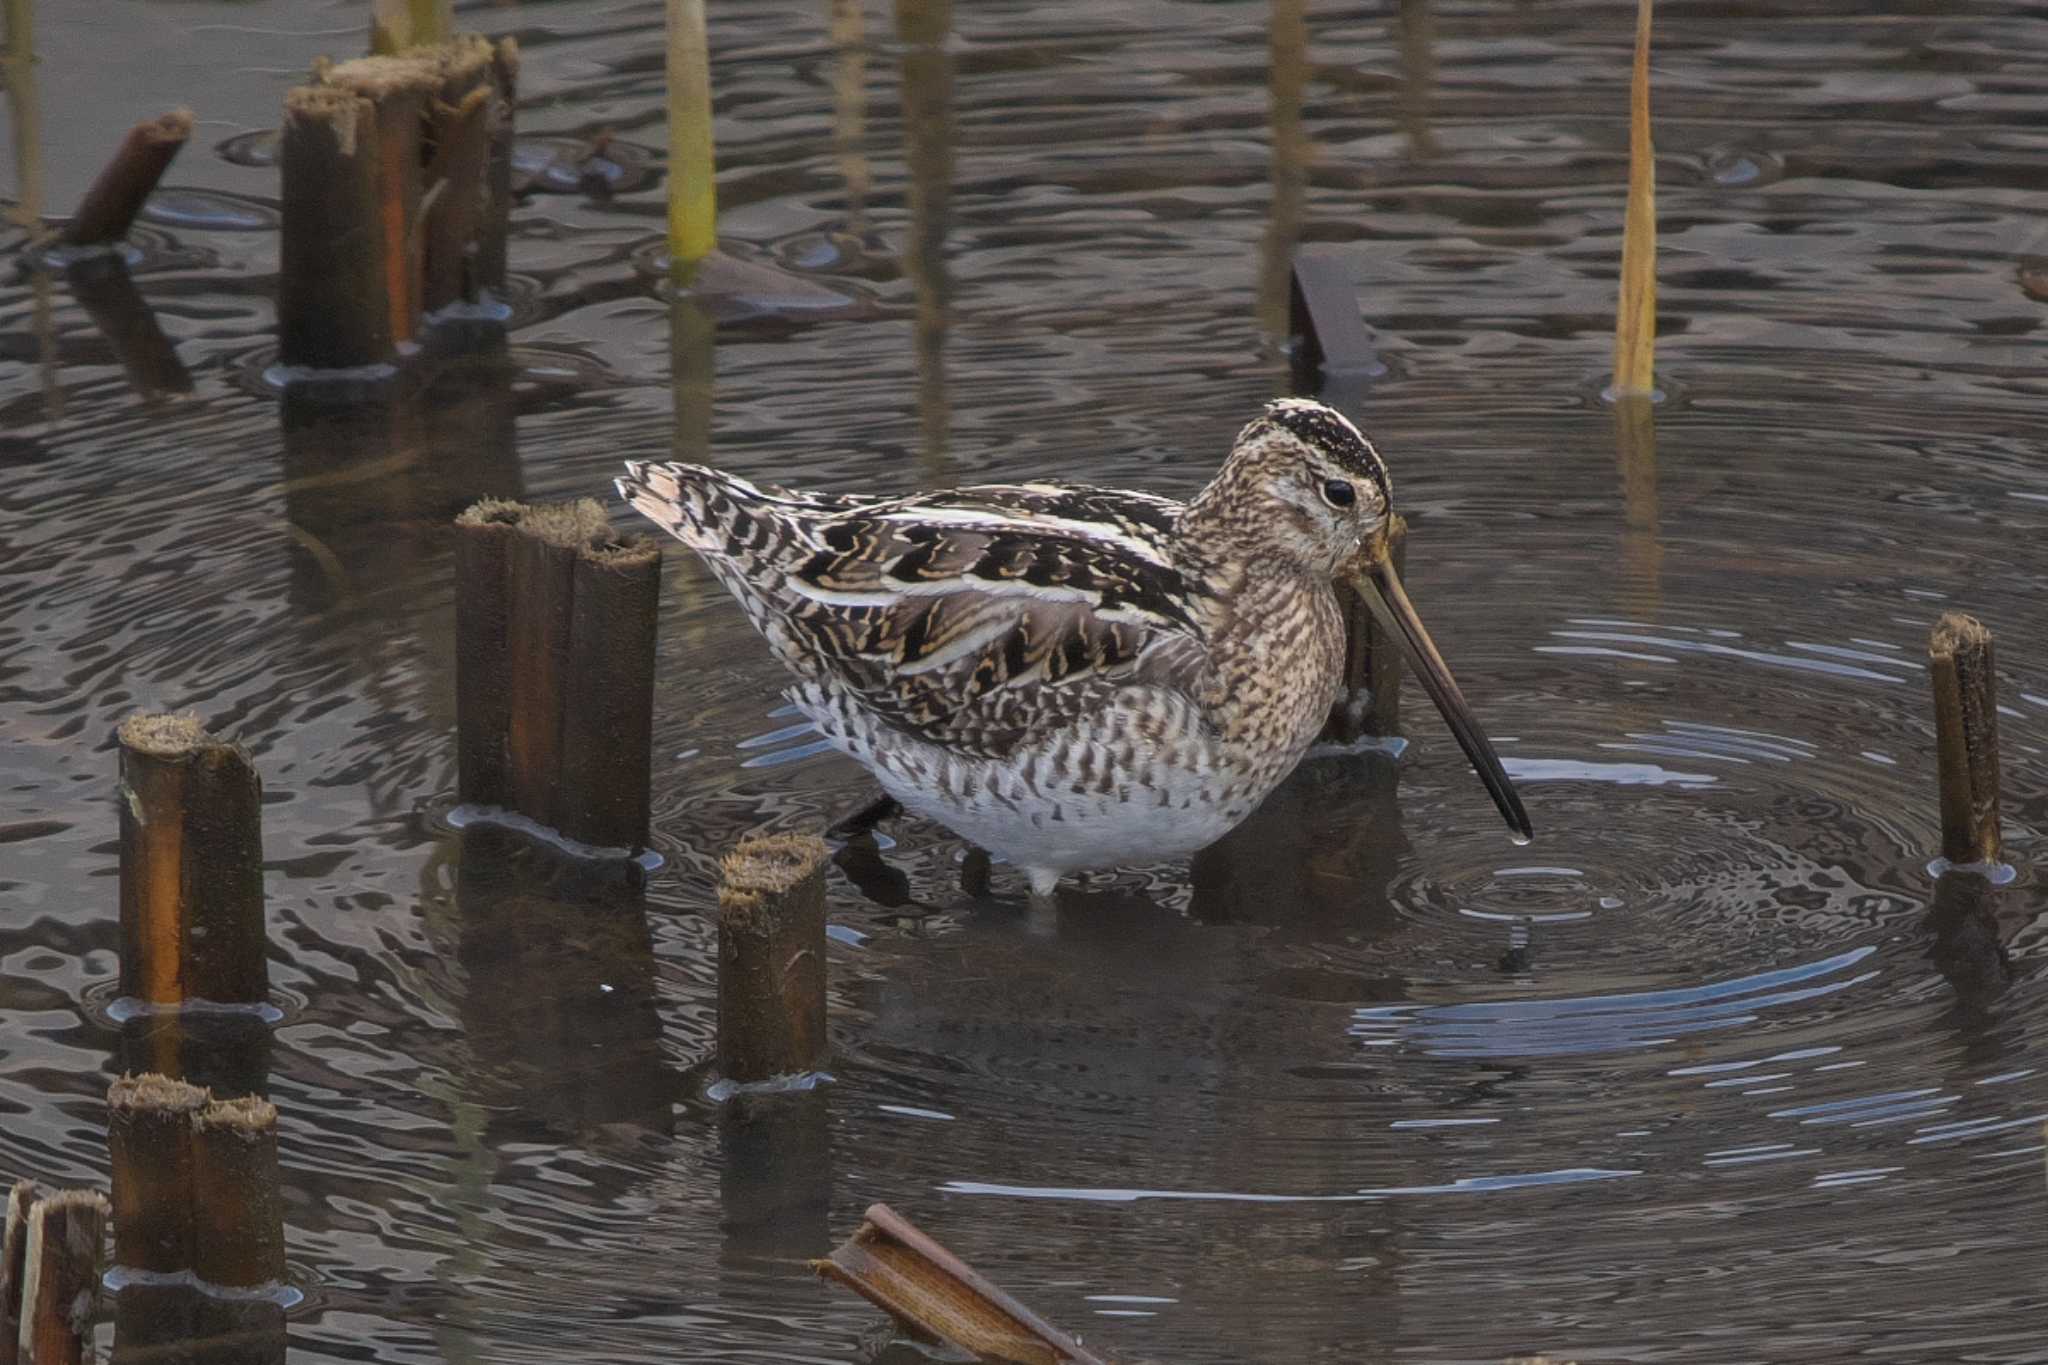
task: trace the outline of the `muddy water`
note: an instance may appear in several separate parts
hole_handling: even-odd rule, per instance
[[[1603,405],[1624,164],[1629,7],[1130,3],[870,6],[858,31],[820,4],[712,5],[725,241],[786,275],[709,326],[672,311],[645,266],[660,236],[659,136],[658,5],[473,4],[465,19],[523,43],[522,129],[540,139],[618,138],[597,185],[530,150],[507,350],[446,371],[428,402],[334,413],[269,394],[276,173],[262,164],[281,89],[315,54],[355,48],[358,14],[336,3],[43,4],[38,16],[41,196],[60,213],[128,121],[186,101],[203,122],[137,237],[131,276],[167,341],[146,365],[108,339],[91,282],[0,286],[0,1173],[104,1183],[104,1087],[132,1052],[107,1014],[115,972],[112,727],[138,706],[190,707],[252,749],[265,776],[274,979],[285,1014],[260,1069],[283,1114],[296,1361],[848,1361],[875,1316],[801,1269],[879,1198],[912,1215],[1031,1304],[1122,1358],[1184,1362],[1308,1360],[2041,1360],[2048,927],[2035,866],[2048,781],[2048,517],[2040,269],[2048,31],[2027,5],[1667,4],[1656,59],[1665,401],[1647,429]],[[1421,698],[1408,700],[1406,753],[1316,759],[1241,833],[1196,862],[1098,877],[1036,914],[1002,867],[987,903],[959,894],[956,843],[917,823],[833,882],[834,1083],[744,1119],[704,1098],[714,996],[709,869],[746,829],[813,829],[867,797],[860,773],[790,728],[765,651],[694,563],[670,559],[657,702],[656,841],[670,862],[643,894],[551,883],[495,841],[445,829],[454,786],[449,513],[474,495],[601,495],[623,454],[706,456],[742,472],[851,490],[1056,476],[1191,492],[1257,403],[1283,389],[1284,256],[1301,240],[1344,246],[1385,368],[1340,387],[1393,462],[1415,597],[1522,783],[1540,837],[1516,849]],[[1937,890],[1924,631],[1952,605],[2000,630],[2010,886]]]

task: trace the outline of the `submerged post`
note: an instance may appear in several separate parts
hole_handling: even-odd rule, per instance
[[[1332,709],[1321,738],[1328,743],[1350,744],[1368,736],[1387,736],[1397,734],[1403,666],[1399,643],[1389,635],[1357,592],[1346,582],[1336,585],[1339,607],[1345,621],[1346,639],[1340,694]],[[1397,574],[1405,572],[1406,519],[1394,513],[1388,527],[1389,552]]]
[[[262,1004],[268,993],[260,827],[261,783],[245,751],[205,732],[195,715],[144,714],[132,716],[119,727],[121,993],[155,1005],[177,1005],[193,999],[217,1003]]]
[[[1997,864],[2001,856],[1996,685],[1991,632],[1971,616],[1945,612],[1930,632],[1928,654],[1935,711],[1943,857],[1951,864]]]
[[[193,1171],[193,1124],[211,1096],[199,1087],[158,1074],[120,1076],[110,1087],[108,1141],[112,1170],[112,1203],[115,1227],[114,1263],[126,1269],[169,1274],[192,1268],[194,1230],[191,1206]]]
[[[745,838],[721,863],[718,996],[718,1047],[720,1068],[725,1078],[745,1085],[816,1070],[827,1060],[824,875],[831,851],[823,841],[809,835],[770,835]]]
[[[90,1339],[93,1307],[99,1285],[103,1239],[110,1210],[107,1200],[96,1192],[72,1189],[39,1199],[30,1210],[26,1243],[21,1319],[17,1345],[20,1365],[82,1365]]]
[[[192,1180],[190,1192],[194,1238],[193,1270],[204,1282],[232,1288],[252,1288],[285,1281],[286,1270],[275,1107],[259,1097],[210,1101],[191,1118]]]
[[[568,504],[533,506],[499,500],[480,501],[457,518],[457,659],[459,790],[464,803],[509,809],[587,846],[634,851],[645,847],[649,831],[654,647],[659,602],[660,548],[650,537],[617,535],[599,504],[588,499]]]
[[[124,236],[156,185],[189,138],[195,118],[190,110],[180,109],[134,125],[125,136],[114,155],[86,193],[74,215],[61,231],[61,240],[69,245],[84,246],[107,244]]]

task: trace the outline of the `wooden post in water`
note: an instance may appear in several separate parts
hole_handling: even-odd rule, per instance
[[[103,1240],[110,1210],[107,1200],[95,1192],[71,1189],[38,1199],[29,1212],[20,1324],[17,1345],[19,1365],[82,1365],[90,1341],[93,1307],[99,1285]]]
[[[827,1055],[824,879],[831,852],[825,842],[809,835],[770,835],[745,838],[721,863],[718,996],[718,1046],[720,1069],[725,1078],[745,1085],[822,1067]]]
[[[1940,804],[1943,834],[1942,856],[1952,865],[1999,863],[2001,852],[1996,684],[1991,632],[1971,616],[1945,612],[1930,632],[1928,651],[1936,724]]]
[[[464,803],[511,809],[580,843],[608,849],[639,850],[647,845],[650,805],[654,646],[659,602],[660,548],[650,537],[616,535],[599,503],[586,501],[536,507],[498,500],[481,501],[457,518],[457,661],[459,792]]]
[[[396,357],[388,293],[387,240],[382,208],[381,144],[375,106],[352,89],[325,85],[295,87],[287,94],[281,147],[282,215],[278,297],[280,360],[289,367],[352,369],[392,364]]]
[[[112,1169],[112,1203],[115,1227],[115,1263],[125,1269],[170,1274],[193,1268],[194,1238],[192,1209],[194,1121],[212,1097],[202,1088],[153,1073],[121,1076],[110,1086],[108,1142]]]
[[[400,53],[412,48],[435,45],[446,41],[453,33],[453,0],[372,0],[371,51],[379,55]]]
[[[114,155],[86,193],[73,216],[61,231],[61,240],[68,245],[81,246],[108,244],[124,236],[155,186],[188,139],[195,119],[190,110],[180,109],[135,125],[126,135]]]
[[[432,198],[423,213],[423,302],[428,313],[478,298],[477,249],[492,197],[488,180],[491,156],[491,117],[497,92],[494,68],[497,54],[491,43],[478,35],[464,34],[439,49],[440,83],[430,111],[428,183]]]
[[[144,714],[131,717],[119,727],[121,988],[123,995],[158,1006],[192,1001],[260,1005],[268,995],[260,826],[261,782],[244,751],[205,732],[195,715]]]
[[[1652,27],[1652,0],[1638,0],[1630,105],[1630,157],[1612,384],[1613,395],[1646,395],[1654,392],[1654,356],[1656,321],[1655,255],[1656,251],[1654,152],[1651,133],[1648,66]]]
[[[396,342],[413,341],[419,336],[422,312],[420,216],[423,193],[424,142],[431,104],[440,88],[440,64],[429,54],[406,56],[377,56],[340,63],[324,70],[322,84],[351,92],[370,103],[374,122],[366,132],[375,139],[376,210],[382,239],[379,255],[383,276],[379,287],[389,306],[391,335]]]
[[[192,1269],[207,1283],[236,1289],[284,1283],[286,1270],[275,1107],[263,1099],[246,1097],[208,1103],[191,1119],[192,1179],[190,1194],[195,1237]]]
[[[1398,733],[1403,663],[1399,642],[1392,638],[1350,584],[1341,581],[1336,585],[1339,607],[1347,627],[1341,693],[1333,708],[1321,737],[1328,743],[1349,744],[1368,736],[1390,736]],[[1393,513],[1388,528],[1389,552],[1397,574],[1405,572],[1406,519]]]
[[[668,239],[672,273],[685,280],[696,265],[716,247],[716,198],[712,107],[704,0],[667,0],[667,61],[669,133]]]
[[[26,1247],[30,1211],[40,1192],[32,1181],[19,1180],[8,1191],[4,1215],[0,1220],[0,1365],[17,1365],[22,1301],[26,1266]]]
[[[513,161],[517,83],[521,62],[519,46],[513,37],[500,38],[493,49],[492,72],[493,97],[486,116],[488,149],[485,177],[486,203],[474,253],[473,268],[475,283],[480,290],[503,291],[509,275],[509,224],[513,201]]]

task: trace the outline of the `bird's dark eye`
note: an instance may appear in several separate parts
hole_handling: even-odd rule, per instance
[[[1325,500],[1335,508],[1349,508],[1355,503],[1356,494],[1353,485],[1347,481],[1333,479],[1325,482],[1322,491]]]

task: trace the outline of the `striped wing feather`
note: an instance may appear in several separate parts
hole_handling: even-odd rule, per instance
[[[899,729],[965,754],[1001,758],[1030,733],[1054,729],[1102,708],[1124,689],[1153,687],[1193,694],[1206,659],[1191,586],[1171,564],[1166,549],[1178,503],[1108,490],[1030,485],[990,486],[885,501],[842,499],[759,489],[729,475],[690,466],[637,466],[620,487],[634,505],[700,551],[796,672],[831,689],[849,692],[878,717]]]

